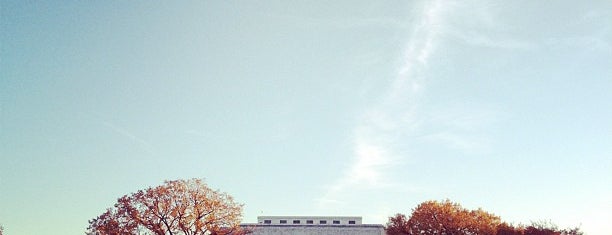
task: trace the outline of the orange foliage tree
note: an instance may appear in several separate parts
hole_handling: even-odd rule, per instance
[[[435,201],[427,201],[420,204],[413,210],[409,218],[402,214],[398,214],[390,218],[386,225],[385,229],[388,235],[583,235],[583,232],[578,228],[559,229],[554,224],[545,222],[538,222],[526,227],[520,225],[516,227],[501,221],[500,217],[487,212],[481,209],[473,210],[468,210],[461,207],[459,203],[454,203],[449,200],[445,200],[441,202]]]
[[[501,222],[499,217],[484,211],[480,209],[471,211],[463,208],[457,203],[452,203],[449,199],[441,202],[435,201],[429,201],[422,203],[413,210],[411,217],[408,221],[411,231],[418,233],[434,234],[461,235],[471,234],[486,235],[492,235],[496,234],[496,228]]]
[[[502,223],[499,217],[482,210],[469,210],[462,208],[459,204],[446,200],[441,202],[435,201],[427,201],[422,203],[415,208],[407,222],[404,222],[401,216],[392,217],[387,225],[386,231],[390,231],[394,234],[409,234],[470,235],[495,235],[497,226]]]
[[[99,216],[89,221],[88,235],[130,234],[175,235],[199,235],[214,234],[218,235],[243,234],[247,232],[241,229],[239,225],[242,214],[242,205],[236,203],[230,195],[211,189],[200,179],[192,179],[188,180],[181,180],[167,181],[162,185],[152,188],[148,188],[119,198],[114,206]]]
[[[386,234],[389,235],[407,235],[411,234],[410,232],[410,228],[408,222],[408,220],[405,215],[401,214],[396,214],[394,217],[390,217],[389,220],[386,225]]]
[[[521,226],[517,227],[515,227],[504,222],[497,226],[497,235],[524,235],[524,230]]]

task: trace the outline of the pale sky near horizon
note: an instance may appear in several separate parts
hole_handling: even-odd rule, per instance
[[[0,221],[7,235],[51,234],[83,234],[89,222],[121,196],[172,179],[205,178],[210,187],[229,193],[244,206],[244,222],[255,222],[258,215],[362,215],[365,223],[383,223],[395,213],[407,213],[421,201],[447,198],[471,209],[480,207],[516,224],[548,219],[563,227],[580,225],[587,234],[605,234],[612,230],[612,17],[612,1],[260,1],[24,1],[0,0]]]

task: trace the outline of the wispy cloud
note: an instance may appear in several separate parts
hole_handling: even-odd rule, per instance
[[[508,118],[500,108],[479,104],[479,105],[450,102],[450,104],[438,105],[427,112],[425,117],[428,121],[423,129],[427,129],[427,133],[421,133],[419,138],[437,145],[443,146],[452,149],[471,154],[481,154],[490,152],[492,143],[488,135],[495,130],[495,125],[500,121]]]
[[[404,160],[404,159],[396,154],[394,148],[398,136],[410,131],[419,126],[416,117],[416,112],[419,105],[419,97],[426,85],[424,72],[428,65],[429,60],[436,47],[436,41],[438,36],[443,29],[443,16],[447,6],[441,1],[432,1],[426,3],[422,10],[420,17],[416,22],[407,42],[401,65],[397,70],[397,74],[395,78],[379,104],[372,107],[363,114],[353,131],[352,142],[354,157],[352,164],[347,168],[341,178],[334,182],[328,189],[325,195],[318,200],[320,207],[325,208],[332,206],[342,206],[343,198],[348,192],[358,189],[386,188],[395,185],[386,173],[391,167]]]
[[[341,18],[317,17],[289,15],[281,14],[283,15],[264,15],[267,17],[277,18],[279,22],[283,22],[289,24],[289,22],[300,22],[300,25],[292,25],[299,27],[309,27],[341,29],[346,29],[370,27],[383,28],[404,28],[408,26],[401,21],[388,17],[369,17]]]
[[[445,29],[444,37],[454,41],[463,43],[473,47],[482,48],[488,48],[506,50],[524,50],[536,48],[537,44],[526,37],[526,35],[519,36],[515,29],[508,27],[509,23],[499,17],[500,13],[504,8],[499,3],[477,2],[464,1],[456,5],[452,16],[448,20],[449,23]]]
[[[612,51],[612,44],[603,36],[594,34],[592,35],[586,35],[570,37],[562,38],[552,38],[545,41],[545,45],[554,48],[580,48],[587,52],[591,53],[594,51],[596,51],[608,53]]]
[[[118,126],[110,122],[102,120],[103,121],[101,121],[103,125],[109,128],[113,131],[137,144],[139,147],[145,151],[150,154],[154,154],[153,148],[151,144],[145,140],[135,135],[131,132],[124,128]]]
[[[516,49],[521,49],[523,50],[536,48],[537,47],[536,43],[525,40],[521,40],[513,38],[505,37],[501,36],[497,37],[492,37],[488,35],[481,33],[477,31],[471,31],[463,29],[456,29],[448,32],[449,35],[458,39],[469,45],[473,46],[511,50]]]
[[[105,119],[101,113],[93,112],[79,112],[78,114],[83,116],[93,121],[98,125],[106,127],[115,133],[121,136],[135,144],[139,148],[148,153],[153,155],[155,152],[152,144],[125,128]]]

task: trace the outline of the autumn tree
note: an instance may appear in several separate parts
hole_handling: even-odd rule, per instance
[[[462,208],[459,204],[446,200],[441,202],[435,201],[427,201],[422,203],[415,208],[407,222],[405,220],[405,216],[399,215],[391,218],[387,225],[386,230],[398,235],[403,234],[417,234],[440,235],[495,235],[497,226],[502,222],[499,217],[482,210],[469,210]]]
[[[236,203],[230,195],[211,189],[200,179],[191,179],[189,180],[182,180],[166,181],[163,185],[138,191],[130,195],[126,195],[118,199],[115,205],[99,216],[89,221],[87,234],[93,235],[136,234],[165,235],[217,235],[242,234],[247,233],[239,227],[242,213],[242,205]]]
[[[393,217],[389,217],[389,221],[387,223],[385,227],[386,233],[388,235],[410,235],[410,228],[408,222],[408,220],[404,214],[400,214],[398,213]]]
[[[527,235],[561,235],[561,233],[557,227],[557,226],[549,222],[543,221],[539,221],[541,222],[534,222],[529,226],[525,228],[524,234]]]
[[[524,230],[524,235],[583,235],[584,233],[578,227],[574,228],[560,229],[554,224],[552,222],[541,221],[537,222],[533,222],[529,227],[528,225]]]
[[[420,204],[413,210],[409,218],[402,214],[397,214],[389,219],[385,227],[385,229],[388,235],[584,235],[579,227],[563,229],[560,229],[551,222],[533,222],[528,226],[519,225],[515,226],[501,221],[500,217],[496,216],[481,209],[473,210],[469,210],[462,207],[459,203],[454,203],[447,199],[441,202],[435,201],[427,201]]]
[[[497,226],[497,230],[496,235],[524,235],[524,228],[521,226],[516,227],[511,225],[504,222]]]

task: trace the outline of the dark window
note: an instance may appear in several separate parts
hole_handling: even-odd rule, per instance
[[[335,221],[334,219],[333,224],[340,224],[340,221],[336,220]]]
[[[300,220],[293,220],[293,224],[300,224]]]
[[[348,220],[348,224],[355,224],[355,221],[351,221],[353,220],[349,221]]]
[[[313,220],[307,220],[306,223],[309,224],[313,224]]]
[[[287,220],[280,220],[280,224],[286,224],[287,222]]]
[[[320,224],[327,224],[327,221],[325,220],[320,220]]]
[[[271,220],[264,220],[264,224],[271,224]]]

